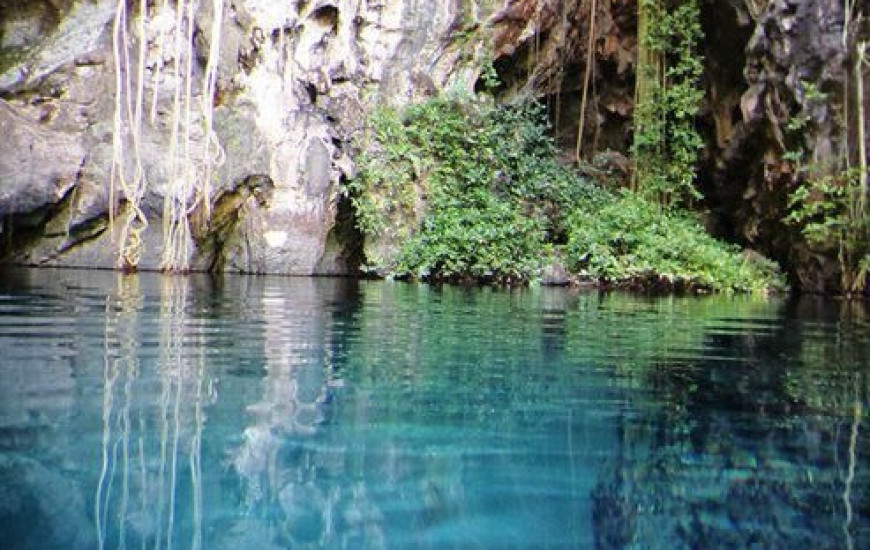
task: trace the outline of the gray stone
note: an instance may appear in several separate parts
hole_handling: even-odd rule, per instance
[[[0,74],[0,92],[15,88],[32,86],[62,66],[73,62],[80,54],[91,51],[96,48],[114,14],[116,2],[109,0],[94,0],[75,2],[59,2],[56,7],[45,3],[35,3],[23,6],[21,12],[11,12],[3,27],[3,39],[0,50],[5,52],[20,51],[19,62]]]
[[[540,280],[542,285],[553,286],[565,286],[572,283],[572,277],[560,260],[554,259],[551,263],[544,267]]]
[[[77,136],[53,131],[19,114],[9,103],[0,99],[0,152],[0,218],[14,214],[29,214],[49,204],[58,203],[75,185],[86,154],[83,146]]]

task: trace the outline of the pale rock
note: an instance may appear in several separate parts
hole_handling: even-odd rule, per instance
[[[335,228],[342,181],[355,175],[353,140],[363,128],[367,114],[379,103],[401,105],[450,87],[472,88],[484,47],[475,43],[468,52],[454,42],[452,32],[471,18],[483,23],[498,2],[465,2],[320,0],[308,1],[239,0],[224,3],[214,127],[226,156],[216,171],[211,186],[211,201],[239,195],[233,216],[195,230],[197,246],[190,259],[195,268],[280,274],[347,273],[354,269],[346,233]],[[60,266],[113,267],[118,263],[118,215],[110,216],[110,201],[121,199],[111,180],[115,74],[111,41],[115,0],[45,0],[14,7],[0,5],[0,98],[10,99],[0,106],[3,133],[11,137],[0,142],[0,217],[8,221],[3,226],[7,259],[23,263]],[[158,269],[162,247],[162,212],[169,171],[167,149],[171,129],[174,52],[158,45],[175,31],[172,13],[154,8],[147,27],[145,104],[147,113],[140,149],[149,188],[142,205],[149,218],[141,269]],[[211,2],[203,2],[197,15],[195,47],[199,62],[194,79],[194,104],[202,100],[201,81],[215,17]],[[194,132],[189,146],[194,154],[204,146],[202,132]],[[137,18],[132,15],[130,36],[138,41]],[[28,245],[14,239],[24,228],[28,234]],[[191,128],[202,127],[194,117]]]

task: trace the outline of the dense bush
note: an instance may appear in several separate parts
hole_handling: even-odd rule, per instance
[[[555,147],[548,136],[541,110],[534,105],[498,107],[493,102],[473,97],[439,97],[410,107],[401,113],[383,108],[372,117],[370,130],[362,143],[361,172],[348,187],[355,205],[360,228],[367,238],[400,238],[404,244],[394,258],[368,258],[372,268],[390,275],[452,280],[469,278],[497,282],[528,281],[536,276],[547,244],[564,240],[564,209],[575,202],[592,186],[577,179],[571,171],[557,163]]]
[[[395,254],[368,258],[370,268],[386,276],[421,278],[429,280],[471,280],[509,284],[534,280],[543,266],[557,256],[578,275],[612,284],[653,283],[695,288],[752,290],[777,284],[771,264],[745,261],[736,250],[707,236],[699,225],[684,215],[673,213],[633,194],[612,194],[582,179],[559,162],[541,110],[534,106],[496,106],[492,101],[475,97],[438,97],[398,112],[387,108],[377,112],[360,144],[360,175],[346,187],[354,203],[359,227],[366,239],[393,243]]]
[[[568,220],[569,239],[565,254],[578,272],[614,284],[633,284],[696,289],[752,291],[770,289],[781,286],[775,264],[765,260],[741,255],[739,250],[709,236],[697,222],[683,212],[665,210],[657,204],[632,193],[623,192],[598,205],[579,204]]]

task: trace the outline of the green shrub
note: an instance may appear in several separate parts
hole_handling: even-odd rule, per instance
[[[398,258],[398,272],[413,274],[419,278],[456,280],[471,278],[475,280],[508,283],[528,281],[538,271],[545,240],[544,218],[540,216],[524,216],[521,210],[508,202],[499,200],[492,194],[481,193],[466,204],[445,205],[434,210],[426,219],[421,230],[403,248]]]
[[[809,243],[821,248],[836,249],[841,273],[841,286],[844,293],[861,293],[866,287],[870,270],[870,214],[867,209],[867,191],[864,184],[865,176],[860,168],[856,167],[833,174],[818,174],[809,166],[807,178],[790,194],[789,201],[790,212],[785,221],[798,227]]]
[[[754,291],[783,287],[774,264],[766,260],[743,257],[737,248],[718,241],[705,233],[702,227],[685,213],[663,208],[649,200],[628,192],[624,192],[592,208],[582,205],[568,218],[569,238],[564,254],[574,269],[588,276],[613,284],[631,284],[700,290],[739,291]]]
[[[500,107],[482,97],[445,96],[411,106],[401,113],[385,108],[373,115],[369,131],[360,145],[365,151],[360,160],[360,175],[348,187],[356,209],[359,227],[367,239],[399,239],[403,243],[393,258],[368,258],[372,268],[389,276],[455,280],[468,278],[497,282],[524,282],[537,276],[548,243],[564,240],[563,214],[591,185],[583,182],[556,160],[556,148],[550,138],[542,109],[534,105]]]
[[[454,281],[470,280],[510,285],[536,279],[543,264],[558,255],[580,274],[614,284],[649,283],[718,290],[753,290],[778,285],[772,265],[747,261],[736,250],[713,239],[693,220],[629,193],[614,195],[586,181],[556,159],[558,152],[550,137],[542,110],[534,105],[499,106],[481,97],[437,97],[403,110],[381,109],[370,119],[370,126],[360,143],[359,176],[346,187],[356,210],[358,226],[367,241],[387,243],[368,254],[369,268],[385,276]]]

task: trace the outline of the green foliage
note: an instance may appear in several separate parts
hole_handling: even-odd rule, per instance
[[[488,93],[494,93],[502,83],[491,58],[488,57],[482,60],[480,79],[483,85],[483,89]]]
[[[590,276],[618,284],[624,282],[692,289],[752,291],[782,287],[775,266],[768,261],[745,258],[734,248],[714,239],[705,233],[698,223],[682,213],[664,209],[647,199],[629,192],[623,193],[595,206],[576,209],[568,222],[571,236],[566,248],[566,257],[575,263],[575,267]]]
[[[399,255],[397,269],[398,273],[410,273],[420,278],[469,279],[507,283],[529,280],[539,268],[539,255],[544,246],[544,219],[539,216],[524,216],[521,210],[509,202],[498,200],[493,194],[476,192],[477,197],[465,197],[469,203],[446,204],[435,209],[425,220],[421,231],[408,242]]]
[[[703,70],[703,60],[698,50],[702,36],[699,7],[696,0],[689,0],[668,11],[663,0],[643,0],[640,7],[644,23],[641,27],[643,45],[646,55],[640,56],[637,75],[638,83],[637,103],[635,107],[633,153],[635,157],[637,189],[645,196],[655,199],[661,204],[669,205],[701,197],[694,186],[695,168],[703,141],[693,122],[703,99],[703,88],[699,85]]]
[[[412,217],[417,197],[415,186],[424,170],[418,148],[412,143],[407,129],[398,113],[394,109],[382,108],[372,113],[366,140],[362,145],[364,151],[359,160],[364,169],[347,187],[352,199],[360,229],[369,236],[381,236],[387,228],[389,223]],[[407,237],[410,227],[403,227],[399,237]]]
[[[822,247],[833,247],[837,249],[841,272],[841,284],[845,292],[858,292],[864,289],[870,264],[870,216],[866,210],[867,193],[860,168],[853,168],[833,175],[810,175],[789,197],[790,214],[785,220],[801,228],[802,233],[811,244]]]
[[[801,174],[806,171],[805,160],[806,156],[805,145],[805,134],[809,129],[811,121],[810,117],[804,113],[799,113],[789,118],[785,125],[785,139],[788,144],[787,149],[783,154],[783,160],[790,163],[795,175]],[[808,98],[817,96],[816,88],[808,83],[803,82],[803,92]]]
[[[614,195],[583,180],[557,161],[557,153],[540,109],[535,106],[497,106],[489,100],[469,96],[434,98],[399,112],[387,108],[376,113],[361,144],[360,175],[346,187],[356,209],[358,225],[368,242],[392,243],[393,249],[382,258],[369,254],[370,267],[383,275],[449,281],[470,280],[510,284],[536,279],[544,262],[559,256],[581,275],[614,283],[650,283],[698,289],[753,290],[778,286],[772,265],[747,261],[731,248],[707,236],[701,227],[690,219],[630,193]]]
[[[374,259],[374,268],[390,275],[443,279],[475,278],[500,282],[526,281],[536,276],[546,244],[561,238],[563,213],[591,185],[583,183],[556,161],[556,149],[548,134],[542,109],[534,105],[499,107],[481,97],[438,97],[408,108],[402,113],[383,108],[371,120],[359,177],[348,186],[357,212],[359,227],[368,238],[398,238],[404,243],[395,259]],[[401,227],[395,236],[388,233],[390,228]],[[419,205],[425,196],[426,212]]]

